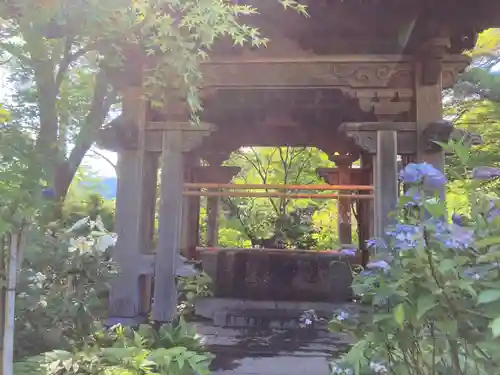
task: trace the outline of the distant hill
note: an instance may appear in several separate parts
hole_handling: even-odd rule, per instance
[[[105,199],[112,199],[116,198],[117,186],[117,181],[116,177],[110,177],[103,179],[101,183],[103,187],[103,191],[101,193]]]
[[[105,177],[96,181],[88,182],[82,182],[83,186],[95,192],[100,194],[105,199],[115,199],[116,197],[117,185],[117,181],[116,177]]]

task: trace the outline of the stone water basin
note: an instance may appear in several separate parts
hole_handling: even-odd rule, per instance
[[[198,254],[205,272],[212,278],[214,297],[256,300],[329,302],[343,302],[351,299],[352,265],[359,264],[360,260],[356,257],[348,257],[337,251],[317,251],[285,249],[198,248]]]

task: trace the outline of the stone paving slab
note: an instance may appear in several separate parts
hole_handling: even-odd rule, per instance
[[[306,375],[330,375],[328,358],[323,356],[309,357],[287,356],[283,356],[264,358],[244,358],[236,361],[236,368],[225,370],[217,370],[210,373],[213,375]]]
[[[309,329],[285,327],[283,323],[275,329],[272,324],[251,324],[251,320],[260,319],[260,314],[272,321],[286,322],[308,309],[325,312],[327,317],[338,309],[349,310],[356,308],[350,303],[340,305],[294,302],[255,301],[232,300],[212,298],[198,303],[196,311],[199,316],[204,316],[194,323],[197,333],[203,337],[207,348],[216,356],[211,367],[213,375],[330,375],[329,362],[348,348],[349,340],[347,336],[328,332],[324,324],[317,324]],[[249,320],[246,326],[235,321],[241,317]],[[228,316],[232,321],[232,325],[225,324]]]
[[[298,331],[294,330],[263,330],[229,328],[214,326],[209,320],[195,323],[197,333],[203,337],[208,349],[217,356],[212,365],[212,375],[329,375],[329,361],[347,347],[348,339],[344,336],[337,335],[321,330]]]

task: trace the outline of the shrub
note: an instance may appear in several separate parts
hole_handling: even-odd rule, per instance
[[[451,223],[446,220],[446,210],[436,191],[446,183],[445,177],[431,166],[425,163],[407,165],[399,177],[409,189],[400,200],[394,226],[388,228],[385,238],[369,241],[376,255],[361,273],[354,278],[353,287],[362,304],[357,314],[339,313],[330,321],[330,330],[350,333],[355,339],[355,344],[340,360],[332,364],[332,374],[366,375],[371,374],[416,375],[483,375],[500,373],[500,207],[497,199],[481,191],[478,179],[487,180],[500,176],[500,170],[489,168],[478,168],[473,171],[468,197],[470,208],[467,216],[455,214]]]
[[[178,325],[164,325],[157,331],[146,325],[141,326],[136,330],[117,326],[109,330],[102,330],[92,336],[81,350],[76,350],[72,352],[57,350],[19,362],[15,366],[15,375],[71,375],[75,374],[132,375],[181,375],[208,374],[208,366],[212,359],[212,355],[204,353],[203,345],[200,339],[190,327],[181,319]]]
[[[56,348],[67,349],[72,347],[93,331],[100,320],[106,316],[107,294],[109,281],[117,273],[117,269],[110,259],[107,249],[114,244],[114,235],[106,231],[99,217],[95,221],[85,218],[76,223],[73,227],[66,231],[59,231],[55,237],[42,235],[36,232],[31,234],[31,238],[20,270],[16,303],[15,353],[17,358],[33,355]],[[74,233],[86,233],[76,237]]]

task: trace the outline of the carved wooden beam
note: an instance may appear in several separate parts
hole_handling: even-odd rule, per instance
[[[372,154],[377,154],[377,132],[381,124],[377,122],[372,122],[370,123],[345,123],[340,127],[340,131],[345,133],[347,136],[352,138],[356,144],[358,146],[366,152]],[[416,149],[416,124],[412,122],[395,122],[391,123],[383,123],[387,128],[397,132],[397,146],[398,154],[413,154]]]
[[[202,64],[202,68],[204,79],[202,86],[206,88],[213,87],[313,87],[376,88],[392,87],[407,88],[413,88],[412,74],[414,69],[414,58],[409,56],[393,55],[370,55],[334,56],[318,56],[309,58],[281,59],[264,58],[247,61],[221,60],[212,60]],[[462,55],[457,56],[444,56],[442,60],[443,67],[449,64],[456,67],[456,62],[467,60]]]

